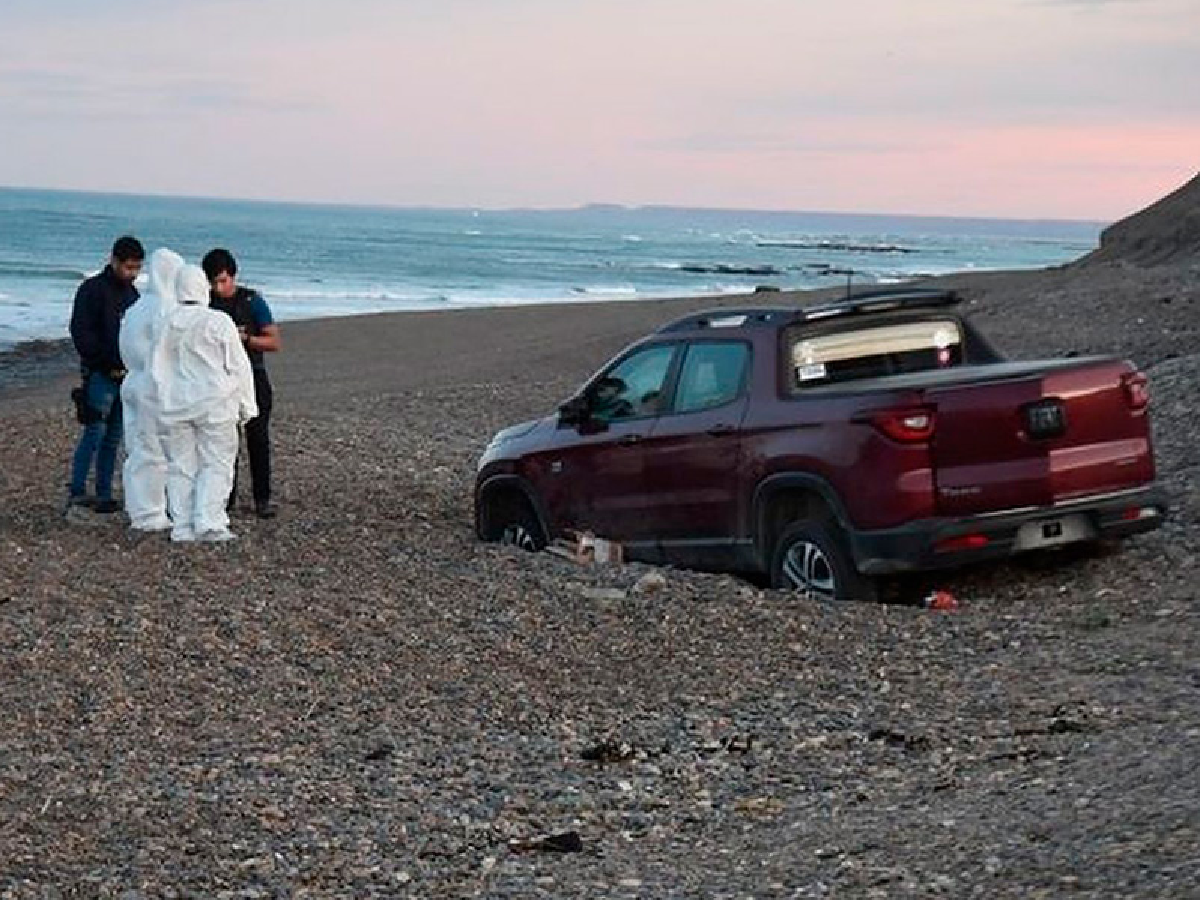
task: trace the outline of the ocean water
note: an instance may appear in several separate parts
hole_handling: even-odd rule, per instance
[[[239,260],[239,280],[261,290],[279,321],[376,312],[537,303],[558,303],[748,292],[761,285],[795,288],[892,283],[916,276],[966,270],[1037,268],[1069,261],[1095,248],[1103,222],[1033,221],[821,213],[762,212],[651,207],[590,206],[569,210],[484,210],[363,207],[175,198],[0,188],[0,350],[29,339],[66,337],[72,298],[80,280],[103,267],[114,239],[128,232],[140,238],[149,251],[167,245],[194,263],[212,246],[228,247]]]

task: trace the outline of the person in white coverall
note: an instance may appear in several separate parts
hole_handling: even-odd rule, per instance
[[[153,371],[165,431],[168,466],[167,485],[168,504],[174,521],[171,537],[173,541],[221,541],[233,538],[225,505],[231,491],[238,446],[238,427],[258,414],[251,367],[232,318],[209,307],[209,282],[201,267],[186,264],[179,270],[175,284],[176,305],[162,321],[154,344]]]
[[[177,253],[161,247],[150,256],[150,293],[143,296],[124,314],[119,331],[119,347],[127,372],[120,389],[123,408],[127,457],[123,467],[124,502],[132,527],[140,531],[163,531],[173,527],[167,513],[166,498],[167,463],[156,386],[150,370],[156,328],[175,305],[175,277],[185,261]]]

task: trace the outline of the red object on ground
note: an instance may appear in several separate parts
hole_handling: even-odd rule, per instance
[[[941,590],[937,590],[932,592],[925,598],[924,603],[925,608],[934,610],[947,611],[959,610],[959,604],[955,596],[947,591]]]

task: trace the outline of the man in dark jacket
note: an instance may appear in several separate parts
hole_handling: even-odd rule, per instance
[[[273,518],[276,513],[271,501],[271,456],[269,425],[273,401],[273,391],[263,354],[280,350],[280,331],[265,300],[258,292],[237,284],[237,261],[227,249],[215,248],[202,257],[202,267],[211,285],[210,308],[227,313],[234,321],[250,361],[253,374],[258,415],[245,424],[245,431],[255,512],[261,518]],[[238,488],[235,469],[234,494]]]
[[[122,438],[122,410],[119,390],[124,373],[118,342],[121,317],[140,295],[133,283],[141,270],[145,255],[143,246],[135,237],[123,236],[114,243],[110,261],[102,272],[85,280],[76,291],[69,331],[80,357],[83,382],[77,410],[83,429],[73,457],[68,506],[93,506],[98,513],[115,513],[121,505],[112,499],[112,485],[117,453]],[[95,501],[88,497],[86,483],[95,461]]]

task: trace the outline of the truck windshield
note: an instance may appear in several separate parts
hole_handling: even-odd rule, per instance
[[[790,355],[794,389],[962,365],[962,333],[956,321],[948,319],[883,325],[816,335],[797,334],[792,340]]]

